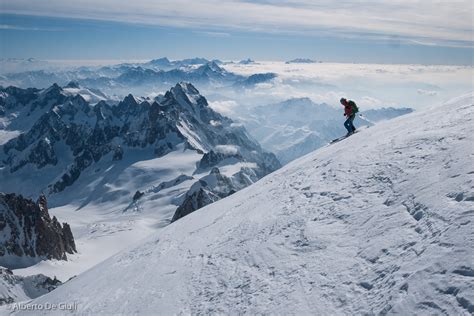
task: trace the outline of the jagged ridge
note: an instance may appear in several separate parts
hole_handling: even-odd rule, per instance
[[[181,143],[187,148],[204,154],[203,162],[198,165],[201,172],[208,172],[232,157],[237,161],[254,164],[253,168],[242,168],[231,181],[235,183],[232,188],[245,186],[257,180],[280,166],[274,155],[264,152],[259,145],[251,139],[243,128],[234,126],[232,120],[217,113],[209,107],[207,101],[192,84],[182,82],[176,85],[157,100],[145,100],[137,98],[130,94],[117,105],[113,106],[104,101],[92,105],[79,95],[71,95],[63,93],[63,89],[57,85],[41,91],[32,91],[29,102],[15,105],[26,108],[30,112],[39,111],[43,113],[28,131],[0,146],[6,168],[2,171],[6,179],[12,179],[31,170],[45,170],[46,174],[39,187],[35,185],[31,191],[27,191],[21,186],[18,192],[32,196],[43,190],[51,195],[59,193],[76,183],[85,170],[106,159],[112,164],[126,158],[130,149],[152,149],[155,157],[161,157],[176,150]],[[226,146],[238,151],[238,155],[215,153]],[[3,99],[16,98],[16,94],[7,94]],[[189,198],[191,191],[183,200]],[[207,187],[206,192],[213,191]],[[188,208],[187,213],[194,211]]]
[[[21,195],[0,193],[0,229],[2,233],[0,245],[0,265],[8,267],[18,268],[24,261],[28,262],[28,260],[21,260],[30,258],[40,260],[47,259],[67,260],[67,254],[72,254],[76,252],[76,248],[73,236],[70,228],[67,223],[60,224],[56,217],[51,218],[48,211],[46,196],[41,195],[36,203],[29,199],[25,199]]]

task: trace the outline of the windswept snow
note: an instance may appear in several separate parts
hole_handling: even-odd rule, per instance
[[[403,315],[418,314],[441,314],[460,315],[474,312],[473,222],[474,218],[474,136],[472,129],[474,118],[474,94],[469,94],[442,106],[381,123],[334,145],[324,147],[289,164],[253,185],[187,216],[168,226],[139,246],[117,254],[50,293],[36,299],[32,303],[78,303],[76,313],[89,315],[176,314],[271,314],[291,315],[310,314],[337,315],[398,313]]]

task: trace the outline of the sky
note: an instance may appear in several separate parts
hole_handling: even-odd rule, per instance
[[[77,0],[73,1],[55,0],[44,1],[22,0],[2,0],[0,4],[0,58],[72,59],[148,59],[166,56],[173,59],[200,57],[236,60],[250,57],[259,60],[287,60],[300,57],[333,62],[446,64],[473,65],[473,2],[469,0],[392,0],[388,1],[368,0],[311,1],[307,0],[262,0],[252,1],[236,0],[168,1],[134,0]]]

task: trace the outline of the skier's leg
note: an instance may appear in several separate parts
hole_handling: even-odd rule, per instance
[[[350,124],[351,132],[354,132],[356,129],[354,125],[353,124],[354,118],[355,120],[355,115],[353,115],[355,114],[351,115],[350,120]]]
[[[344,125],[348,132],[349,134],[352,131],[350,117],[348,117],[344,123]]]

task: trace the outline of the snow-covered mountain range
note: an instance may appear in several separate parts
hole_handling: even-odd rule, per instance
[[[73,84],[62,87],[55,84],[45,89],[25,89],[10,87],[0,89],[0,140],[0,192],[12,192],[34,199],[41,194],[47,195],[51,214],[70,224],[76,240],[78,255],[68,256],[68,271],[56,273],[57,266],[52,262],[49,271],[37,267],[50,263],[42,263],[19,273],[28,274],[40,272],[50,275],[55,274],[62,280],[69,278],[161,227],[190,213],[201,207],[234,193],[280,167],[275,156],[262,150],[259,144],[250,137],[242,126],[212,110],[205,99],[193,85],[182,82],[155,99],[139,98],[129,95],[114,106],[106,102],[90,103],[82,96],[89,90]]]
[[[352,136],[347,140],[317,150],[289,164],[258,182],[225,199],[212,204],[166,227],[138,245],[116,255],[63,285],[58,289],[35,300],[31,304],[75,302],[78,307],[75,314],[315,314],[336,315],[359,314],[431,314],[466,315],[474,313],[473,250],[473,149],[474,94],[470,93],[438,107],[386,121]]]
[[[242,128],[233,125],[231,120],[215,112],[207,106],[207,102],[191,84],[182,83],[175,86],[158,100],[142,101],[130,95],[114,107],[103,101],[91,106],[82,96],[78,87],[77,94],[72,94],[70,84],[65,88],[55,85],[43,90],[3,89],[0,103],[3,108],[5,129],[12,131],[9,127],[22,120],[22,116],[29,117],[38,117],[29,129],[21,131],[19,136],[9,140],[1,146],[3,166],[1,171],[4,178],[0,190],[10,189],[28,196],[38,195],[42,192],[49,194],[61,192],[74,185],[84,171],[105,160],[112,166],[118,161],[128,158],[128,150],[149,150],[156,159],[176,150],[179,146],[203,155],[197,170],[205,172],[217,166],[225,160],[254,164],[256,168],[248,167],[244,173],[250,182],[278,168],[278,161],[270,154],[263,153],[258,145],[250,139]],[[32,170],[42,175],[39,179],[27,178]],[[95,169],[94,176],[99,176],[100,172]]]

